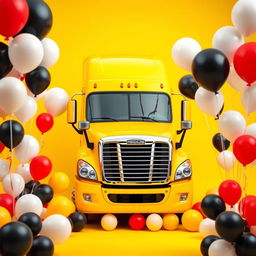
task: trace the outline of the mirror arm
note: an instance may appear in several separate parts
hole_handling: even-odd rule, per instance
[[[181,129],[176,131],[177,135],[181,134],[184,130],[185,129]]]
[[[185,134],[186,136],[186,131],[188,130],[185,129],[181,130],[183,132],[177,131],[178,134],[178,132],[182,133],[182,135],[179,142],[176,143],[176,149],[177,149],[181,148],[184,140]]]
[[[72,124],[72,126],[77,133],[81,135],[84,133],[76,127],[75,124]]]
[[[88,148],[92,150],[94,149],[94,143],[90,142],[88,136],[87,131],[85,130],[81,132],[84,133],[85,138],[86,142]]]

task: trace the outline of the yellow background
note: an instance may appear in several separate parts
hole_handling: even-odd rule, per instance
[[[217,0],[213,1],[199,0],[125,0],[76,0],[72,1],[64,0],[46,0],[52,10],[54,18],[54,25],[48,37],[54,39],[60,47],[61,55],[58,63],[50,69],[52,77],[51,87],[63,87],[70,95],[81,90],[82,86],[83,63],[85,58],[92,55],[146,55],[161,59],[166,66],[170,83],[175,91],[178,91],[177,86],[179,79],[187,73],[175,65],[171,58],[171,48],[175,41],[182,37],[193,37],[205,48],[211,47],[211,40],[214,33],[220,27],[231,24],[231,10],[236,0]],[[192,102],[192,109],[193,129],[187,133],[184,146],[193,161],[193,168],[195,201],[200,200],[208,188],[216,187],[224,176],[224,173],[216,163],[217,152],[213,147],[211,141],[212,137],[217,131],[217,123],[212,117],[204,115]],[[72,177],[76,167],[76,153],[79,146],[79,135],[66,122],[66,114],[56,118],[54,128],[44,138],[44,145],[42,153],[52,159],[54,171],[64,171]],[[245,114],[241,103],[239,94],[226,83],[223,90],[225,97],[225,110],[233,109],[241,111]],[[253,181],[256,177],[256,170],[248,168],[249,182],[249,193],[256,192],[256,187],[253,191]],[[32,133],[40,140],[40,135],[33,123]],[[249,122],[255,121],[255,116],[251,116]],[[180,115],[179,108],[173,114]],[[26,128],[29,132],[31,124],[27,124]],[[40,111],[45,111],[40,102]]]

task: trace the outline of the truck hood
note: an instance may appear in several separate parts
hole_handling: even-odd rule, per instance
[[[166,137],[172,139],[176,136],[176,130],[173,123],[164,123],[142,122],[105,122],[103,123],[91,123],[90,128],[88,132],[89,137],[99,141],[101,139],[105,137],[113,136],[128,135],[142,135],[157,136]]]

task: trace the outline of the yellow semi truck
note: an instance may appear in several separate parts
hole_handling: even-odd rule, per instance
[[[181,103],[181,109],[172,109],[172,97],[175,97],[168,82],[163,64],[160,60],[137,58],[91,58],[86,61],[84,85],[82,92],[73,95],[68,104],[68,121],[82,137],[82,141],[77,158],[77,169],[75,177],[75,184],[74,199],[78,211],[89,214],[96,213],[182,213],[191,207],[192,199],[192,170],[191,161],[182,149],[182,144],[186,131],[192,127],[189,114],[190,110],[189,102],[183,99]],[[77,118],[77,103],[75,96],[80,95],[81,114],[79,122]],[[181,111],[181,123],[174,122],[173,115],[180,115]]]

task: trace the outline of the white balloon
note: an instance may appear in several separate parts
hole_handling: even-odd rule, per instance
[[[218,156],[217,161],[220,166],[227,171],[228,171],[234,167],[236,160],[235,156],[234,156],[233,152],[226,150],[222,151]]]
[[[256,138],[256,123],[254,123],[246,127],[245,132],[244,134],[249,135],[250,135]]]
[[[52,66],[56,63],[59,58],[60,52],[59,48],[55,41],[52,41],[54,40],[47,38],[45,38],[41,41],[44,49],[44,54],[43,59],[40,65],[45,67],[48,68]]]
[[[225,26],[216,31],[213,37],[212,42],[213,48],[214,48],[218,49],[224,53],[229,60],[230,64],[231,62],[232,64],[235,51],[244,43],[244,41],[243,37],[236,27],[229,26]]]
[[[224,102],[224,97],[222,93],[220,92],[219,91],[217,95],[213,92],[207,90],[202,87],[198,87],[200,88],[196,91],[195,97],[195,101],[198,107],[204,112],[215,117],[219,114],[221,109],[222,109]]]
[[[26,90],[24,85],[19,79],[12,77],[6,77],[0,80],[0,106],[4,112],[8,114],[12,114],[18,110],[23,104],[25,100],[26,96]]]
[[[36,196],[32,194],[28,194],[21,196],[17,201],[15,205],[15,216],[17,219],[23,214],[28,212],[32,212],[40,216],[41,215],[43,210],[43,206],[41,200]]]
[[[51,89],[47,92],[47,93],[44,100],[44,105],[48,113],[55,117],[65,112],[67,107],[67,103],[69,99],[69,97],[65,90],[64,90],[61,88],[56,87]]]
[[[255,0],[240,0],[235,4],[232,10],[232,21],[234,25],[240,32],[246,36],[248,36],[256,32],[256,4]]]
[[[13,65],[14,69],[21,73],[22,74],[27,73],[33,70],[40,65],[41,61],[42,61],[44,52],[43,47],[40,40],[35,36],[31,34],[25,33],[23,33],[18,35],[13,39],[9,45],[9,49],[8,51],[10,60]]]
[[[21,164],[19,165],[18,165],[16,169],[16,173],[20,174],[23,178],[25,182],[26,183],[27,183],[33,179],[30,173],[30,165],[28,164]]]
[[[201,51],[201,47],[197,41],[192,38],[191,38],[185,37],[187,38],[182,38],[175,42],[175,43],[172,48],[172,57],[176,65],[188,71],[191,71],[191,67],[194,57]]]
[[[71,225],[69,221],[66,217],[63,216],[58,214],[54,214],[46,218],[43,222],[42,229],[40,233],[40,235],[43,235],[48,237],[52,240],[54,244],[59,244],[65,242],[69,237],[71,233],[72,227],[71,229]]]
[[[9,172],[10,167],[9,169],[9,163],[4,159],[0,159],[0,180],[2,180]]]
[[[243,91],[242,98],[242,103],[248,114],[252,113],[252,112],[256,111],[256,100],[255,102],[256,96],[256,84],[252,85]]]
[[[231,64],[230,68],[229,77],[228,75],[227,81],[230,85],[230,86],[239,91],[242,90],[246,89],[247,88],[247,84],[244,80],[240,78],[238,74],[236,73],[235,69]]]
[[[37,110],[37,104],[33,97],[27,96],[24,103],[20,109],[17,110],[15,114],[18,119],[22,122],[24,123],[28,121],[36,114]]]
[[[203,237],[209,236],[210,235],[214,235],[218,236],[215,226],[215,221],[211,219],[207,218],[206,218],[202,220],[199,226],[199,231]]]
[[[220,131],[223,136],[227,138],[229,141],[233,142],[237,139],[236,138],[245,133],[244,132],[246,127],[246,122],[244,118],[239,112],[231,110],[232,111],[228,111],[221,115],[219,120],[218,125]]]
[[[17,197],[23,190],[25,186],[25,184],[24,180],[22,176],[16,173],[11,173],[13,174],[7,174],[4,178],[2,183],[4,191],[9,194],[13,196],[13,197]]]
[[[237,256],[236,253],[234,246],[230,243],[222,239],[218,239],[211,244],[209,248],[209,256]]]
[[[38,155],[40,149],[38,141],[32,136],[30,135],[24,135],[24,136],[21,142],[14,150],[16,156],[21,163],[26,163],[30,161],[36,156]]]

